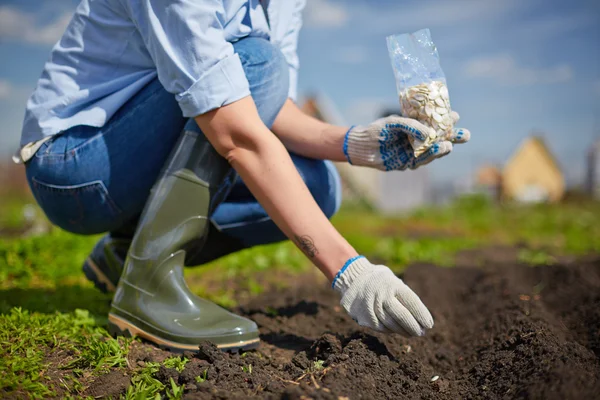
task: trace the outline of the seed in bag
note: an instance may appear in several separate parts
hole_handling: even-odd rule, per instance
[[[457,118],[457,114],[451,110],[447,86],[444,81],[432,81],[408,87],[400,92],[399,97],[401,108],[401,115],[407,117],[415,119],[424,124],[433,128],[436,132],[436,140],[443,140],[452,132],[453,126]],[[415,150],[415,155],[418,155]]]
[[[448,90],[444,73],[440,65],[437,49],[432,40],[428,29],[423,29],[411,34],[390,35],[386,38],[388,50],[394,72],[400,104],[400,112],[402,116],[415,119],[432,128],[436,132],[422,141],[410,138],[415,156],[419,156],[435,143],[446,138],[452,131],[454,125],[459,115],[451,110],[450,105]]]

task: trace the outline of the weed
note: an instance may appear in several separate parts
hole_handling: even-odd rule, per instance
[[[266,308],[266,314],[272,317],[276,317],[278,314],[278,310],[270,306]]]
[[[131,379],[131,384],[128,388],[125,397],[126,400],[138,400],[156,398],[160,399],[160,393],[166,388],[161,382],[154,378],[154,374],[159,370],[161,364],[153,362],[147,362],[144,367],[137,371]]]
[[[170,379],[171,391],[167,390],[166,393],[168,399],[173,400],[179,400],[183,398],[184,391],[185,387],[185,385],[178,386],[174,381],[173,378],[168,378]]]
[[[205,370],[204,370],[203,374],[199,376],[196,376],[195,379],[196,382],[199,383],[205,382],[207,379],[208,369],[207,369]]]
[[[310,368],[311,372],[315,372],[320,371],[324,369],[324,360],[315,360]]]
[[[556,261],[555,257],[546,252],[542,250],[525,249],[521,249],[518,254],[518,259],[520,262],[532,265],[550,265],[555,263]]]
[[[185,357],[173,357],[166,359],[163,363],[164,366],[168,368],[173,368],[177,370],[180,373],[184,370],[185,366],[188,362],[189,360]]]
[[[126,368],[130,339],[112,339],[105,330],[111,295],[100,294],[81,274],[81,265],[99,237],[73,235],[58,229],[52,229],[49,233],[33,237],[0,239],[0,392],[7,397],[23,397],[24,393],[33,398],[62,396],[81,397],[83,378],[110,370]],[[333,223],[357,250],[372,260],[385,263],[398,272],[410,263],[418,261],[450,266],[454,264],[454,255],[459,251],[489,244],[524,244],[525,249],[518,252],[520,262],[538,265],[551,264],[562,254],[577,255],[600,251],[600,203],[594,202],[572,204],[519,206],[514,204],[496,205],[479,196],[468,196],[444,207],[427,207],[405,216],[381,216],[371,210],[343,208],[333,219]],[[289,274],[300,273],[310,268],[310,263],[289,241],[245,250],[217,260],[199,269],[186,268],[185,275],[195,293],[227,307],[236,306],[236,287],[225,284],[235,278],[249,295],[262,292],[265,286],[256,277],[256,271],[283,271]],[[124,397],[128,399],[177,398],[181,397],[185,389],[176,385],[164,385],[153,377],[161,364],[148,362],[144,368],[136,370]],[[18,227],[23,223],[23,207],[15,201],[1,203],[0,227]],[[187,359],[174,356],[163,363],[167,367],[183,370]],[[47,372],[61,368],[62,381],[50,381]],[[316,360],[308,372],[323,370],[323,361]],[[536,295],[543,290],[545,283],[541,281],[532,291]],[[273,317],[278,314],[276,309],[266,308],[266,314]],[[201,382],[207,379],[208,369],[195,380]],[[247,373],[251,373],[252,365],[241,367]]]
[[[242,366],[241,368],[244,373],[252,374],[252,364],[250,364],[246,366]]]
[[[112,367],[123,367],[127,364],[125,359],[131,340],[123,338],[112,339],[103,328],[99,327],[87,310],[77,310],[73,313],[63,314],[57,313],[52,315],[29,312],[20,308],[13,308],[9,314],[0,314],[0,357],[3,361],[0,365],[0,387],[9,392],[18,391],[25,391],[33,397],[51,395],[55,392],[54,383],[46,384],[41,378],[52,363],[49,360],[53,354],[64,353],[69,354],[64,365],[53,365],[65,369],[75,369],[74,375],[80,375],[83,369],[91,369],[99,373],[106,371]],[[67,390],[78,392],[81,388],[77,380],[72,380]]]

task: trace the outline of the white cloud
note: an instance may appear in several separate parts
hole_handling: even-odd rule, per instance
[[[368,55],[368,51],[366,47],[356,45],[358,46],[345,46],[338,49],[333,55],[334,60],[346,64],[361,64],[367,60]]]
[[[13,91],[13,86],[8,81],[4,80],[0,80],[0,100],[9,98],[10,96]]]
[[[60,38],[71,18],[73,12],[66,12],[60,15],[52,21],[42,26],[37,20],[36,16],[30,13],[26,13],[9,6],[2,6],[0,9],[0,40],[5,41],[23,42],[37,44],[53,44]]]
[[[24,85],[16,85],[7,80],[0,79],[0,101],[9,101],[26,99],[30,95],[32,91],[31,87]]]
[[[433,0],[416,2],[408,4],[404,2],[397,2],[392,6],[381,6],[373,2],[367,2],[349,5],[348,8],[352,18],[361,21],[361,29],[378,34],[388,34],[402,32],[408,32],[424,28],[435,30],[442,28],[460,29],[472,25],[481,26],[492,21],[497,21],[523,7],[529,7],[528,3],[515,0],[505,0],[501,1],[493,0],[455,0],[451,1],[443,0]]]
[[[496,54],[496,55],[477,57],[472,59],[466,63],[464,71],[467,76],[474,78],[490,79],[502,84],[519,86],[539,84],[550,84],[566,82],[572,80],[573,76],[572,68],[568,64],[563,64],[552,67],[544,68],[532,68],[518,65],[513,56],[509,54]]]
[[[307,2],[304,12],[304,24],[309,27],[326,28],[334,28],[344,26],[349,19],[349,16],[345,5],[328,0],[312,0]]]
[[[443,0],[439,0],[431,2],[419,2],[417,7],[404,7],[400,10],[403,23],[406,21],[416,26],[433,28],[445,26],[451,26],[462,23],[487,20],[492,19],[497,19],[506,14],[519,7],[521,2],[516,0],[505,0],[501,1],[493,0],[481,0],[477,1],[467,0],[455,0],[451,1]]]
[[[382,6],[374,2],[349,2],[346,8],[352,22],[360,21],[360,34],[382,35],[409,32],[424,28],[430,28],[434,40],[441,52],[450,53],[463,50],[470,52],[473,48],[492,43],[498,46],[516,42],[536,45],[540,42],[546,42],[551,39],[598,23],[598,17],[587,10],[575,7],[563,13],[553,13],[542,0],[521,1],[517,0],[432,0],[428,1],[409,2],[399,1]]]
[[[521,23],[515,24],[506,33],[512,40],[525,41],[530,42],[543,40],[547,41],[555,37],[566,34],[597,23],[597,17],[587,12],[574,12],[576,13],[539,16],[537,15],[533,18],[524,19]]]

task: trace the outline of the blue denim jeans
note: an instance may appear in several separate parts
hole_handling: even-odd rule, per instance
[[[158,79],[154,79],[123,106],[104,127],[77,126],[63,132],[44,144],[26,165],[27,177],[34,196],[52,223],[70,232],[84,234],[127,231],[128,226],[134,226],[145,204],[151,189],[183,129],[200,131],[194,120],[184,118],[174,96],[164,89]],[[264,39],[246,38],[233,44],[241,59],[254,101],[263,122],[270,127],[287,98],[288,86],[288,67],[280,50]],[[211,218],[216,229],[240,242],[246,247],[284,240],[284,236],[238,176],[226,200],[217,208]],[[331,162],[311,159],[291,153],[292,160],[316,201],[327,216],[331,217],[339,208],[341,195],[339,175]]]

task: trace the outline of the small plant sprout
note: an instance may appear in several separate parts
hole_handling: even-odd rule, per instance
[[[182,358],[178,357],[173,357],[166,359],[163,364],[165,367],[169,368],[173,368],[177,370],[177,372],[181,373],[184,370],[185,366],[189,360],[187,358],[183,357]]]
[[[184,391],[185,387],[185,385],[178,386],[173,379],[174,378],[169,378],[170,380],[171,390],[166,390],[167,398],[170,400],[179,400],[183,398]]]
[[[312,371],[314,372],[319,371],[324,369],[323,363],[324,365],[324,360],[317,360],[313,362]]]
[[[268,306],[270,307],[266,307],[266,310],[265,310],[267,314],[268,315],[272,317],[276,317],[278,314],[277,308],[276,310],[275,308]]]
[[[252,365],[250,364],[246,366],[242,366],[241,368],[243,372],[250,374],[252,374]]]
[[[207,376],[208,370],[207,368],[202,374],[203,375],[197,376],[195,377],[195,381],[198,383],[202,383],[206,381],[207,380]]]

